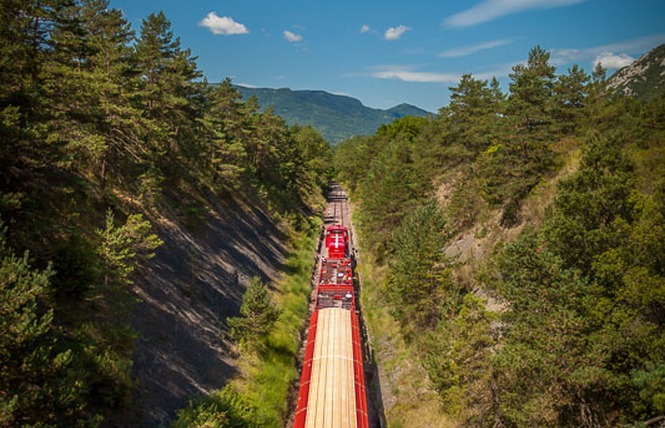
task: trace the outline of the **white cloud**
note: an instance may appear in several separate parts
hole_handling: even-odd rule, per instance
[[[484,0],[475,6],[464,11],[448,17],[444,20],[444,24],[451,27],[467,27],[491,21],[500,17],[533,9],[545,9],[571,5],[581,3],[588,0]]]
[[[421,71],[419,65],[380,65],[369,68],[366,72],[345,73],[344,76],[353,78],[360,77],[369,77],[377,79],[394,80],[411,83],[427,83],[450,84],[459,83],[462,73],[450,72],[439,72]],[[490,70],[480,73],[474,73],[473,77],[477,79],[489,80],[495,77],[499,78],[508,76],[511,71],[511,64],[495,70]]]
[[[406,32],[410,30],[410,28],[406,26],[402,25],[397,26],[399,27],[392,27],[387,29],[384,34],[384,38],[387,40],[392,41],[400,39]]]
[[[370,29],[369,25],[362,25],[360,29],[361,34],[362,33],[366,33],[370,31]]]
[[[502,46],[512,43],[512,40],[506,39],[497,40],[475,45],[462,47],[460,48],[448,50],[440,53],[439,56],[446,58],[464,57],[483,50],[491,49]]]
[[[551,63],[556,66],[571,63],[593,62],[595,66],[601,57],[605,57],[605,62],[601,62],[605,68],[614,68],[609,66],[611,64],[615,65],[624,64],[628,59],[642,54],[665,42],[665,34],[657,34],[650,36],[582,49],[554,49],[551,53]],[[614,55],[614,59],[609,57]]]
[[[377,66],[369,73],[372,77],[380,79],[398,80],[406,82],[425,83],[450,83],[457,82],[461,75],[455,74],[417,71],[413,67],[407,66]]]
[[[294,43],[299,42],[303,40],[303,36],[299,34],[297,34],[287,30],[286,29],[283,33],[283,38],[292,43]]]
[[[199,22],[199,25],[210,29],[213,34],[222,35],[229,35],[248,34],[249,32],[245,25],[236,22],[233,18],[224,16],[225,17],[220,17],[213,11],[208,14],[204,19]]]
[[[616,54],[609,52],[604,52],[596,57],[594,61],[594,67],[599,63],[606,69],[618,69],[631,64],[635,59],[630,56],[626,54]]]

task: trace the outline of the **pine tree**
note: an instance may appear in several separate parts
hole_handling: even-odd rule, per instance
[[[587,88],[590,78],[584,70],[575,65],[568,69],[568,74],[559,76],[555,84],[554,89],[555,108],[553,114],[559,132],[565,135],[579,133],[583,125],[587,121],[588,107],[588,90]]]
[[[529,53],[527,65],[519,64],[513,67],[510,77],[512,81],[509,86],[510,92],[507,107],[507,114],[512,117],[518,127],[520,138],[527,141],[543,141],[548,139],[549,127],[551,121],[550,114],[552,107],[552,97],[556,68],[549,64],[550,54],[539,46],[535,46]]]
[[[352,195],[356,192],[367,171],[367,165],[370,165],[378,149],[377,139],[369,136],[356,136],[340,143],[334,152],[334,164],[337,171],[337,180],[345,184],[346,190]]]
[[[566,269],[564,262],[533,234],[527,234],[507,246],[495,259],[497,278],[489,285],[505,303],[507,309],[501,314],[503,339],[491,361],[491,376],[488,387],[492,391],[497,411],[488,424],[512,426],[591,426],[587,417],[596,418],[590,412],[586,388],[593,388],[589,377],[594,361],[587,344],[588,321],[584,317],[584,300],[589,287],[578,271]]]
[[[207,94],[208,104],[203,122],[209,135],[210,145],[208,149],[209,168],[215,182],[219,185],[234,187],[238,186],[242,176],[247,168],[247,153],[246,149],[248,136],[246,130],[246,125],[249,120],[241,94],[232,87],[230,79],[225,79],[221,84],[211,87]]]
[[[454,286],[450,277],[449,262],[441,251],[447,238],[446,221],[435,200],[407,216],[393,234],[392,246],[396,249],[390,262],[391,277],[387,285],[386,294],[409,337],[415,331],[427,327],[431,328],[436,325],[441,314],[450,311],[455,312],[461,299],[460,290]]]
[[[266,337],[279,317],[280,311],[275,305],[272,300],[267,286],[258,277],[254,277],[243,296],[239,317],[228,317],[227,322],[230,329],[231,336],[242,346],[248,346],[252,348],[259,346]]]
[[[464,74],[458,86],[449,88],[451,93],[449,106],[445,110],[448,115],[451,128],[451,138],[463,145],[473,153],[477,153],[485,149],[494,143],[498,137],[499,124],[503,95],[498,87],[498,81],[494,79],[492,88],[488,87],[487,81],[474,79],[470,74]]]
[[[151,226],[149,221],[143,219],[141,214],[130,215],[123,226],[119,227],[115,225],[115,216],[110,208],[106,214],[105,228],[96,230],[101,242],[97,251],[101,258],[104,271],[104,282],[107,286],[112,283],[120,286],[131,284],[131,275],[140,261],[151,259],[154,255],[153,251],[163,243],[156,235],[150,233]]]
[[[545,228],[546,235],[558,254],[572,267],[579,269],[586,275],[591,274],[595,256],[615,246],[623,233],[624,224],[632,220],[634,202],[631,197],[634,180],[634,167],[622,151],[619,141],[615,139],[595,137],[586,146],[578,174],[568,180],[562,181],[559,186],[559,194],[555,202],[551,218]]]
[[[140,75],[134,99],[137,108],[143,111],[150,125],[146,138],[150,154],[148,173],[147,178],[156,178],[158,183],[166,169],[176,175],[183,173],[177,165],[178,160],[194,171],[199,164],[197,157],[198,149],[197,120],[203,117],[200,106],[194,101],[200,93],[194,81],[202,75],[188,49],[181,49],[180,39],[173,35],[170,23],[163,13],[159,12],[148,16],[142,23],[140,34],[135,46],[137,68]]]
[[[6,246],[3,230],[0,236],[0,426],[96,426],[99,418],[89,418],[84,414],[85,405],[82,399],[83,391],[81,380],[77,379],[73,364],[73,352],[59,345],[57,339],[57,331],[53,324],[53,310],[43,308],[42,302],[49,288],[49,278],[54,274],[50,267],[42,271],[34,269],[28,264],[28,252],[20,259]]]
[[[125,92],[131,67],[131,50],[129,46],[133,33],[119,11],[108,8],[108,0],[86,0],[69,6],[62,11],[59,22],[55,26],[52,38],[55,48],[52,60],[46,66],[44,85],[49,101],[46,107],[50,113],[49,124],[49,140],[61,146],[66,163],[62,164],[84,173],[99,177],[102,185],[106,184],[109,162],[117,169],[122,167],[122,156],[130,156],[133,163],[140,159],[140,127],[139,112],[130,107]]]
[[[505,226],[512,226],[518,223],[521,201],[554,165],[554,154],[546,143],[553,140],[551,114],[553,103],[554,67],[549,65],[549,53],[537,46],[530,51],[527,65],[520,64],[515,66],[511,75],[510,94],[506,106],[507,117],[503,120],[504,129],[511,130],[502,135],[503,139],[487,149],[478,160],[478,173],[482,180],[486,199],[491,205],[504,207],[501,222]]]

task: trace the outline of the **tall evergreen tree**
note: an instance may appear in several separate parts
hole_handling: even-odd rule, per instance
[[[196,125],[202,114],[194,100],[199,93],[195,82],[201,75],[189,50],[180,48],[180,39],[173,35],[170,23],[163,12],[147,16],[142,23],[140,34],[135,46],[137,67],[140,77],[134,99],[137,107],[145,112],[145,117],[150,120],[149,132],[145,139],[150,151],[149,167],[145,179],[156,179],[157,186],[165,168],[175,169],[174,162],[180,161],[191,167],[195,167],[199,162],[188,162],[196,157],[197,150]]]
[[[206,130],[209,134],[210,145],[208,149],[209,168],[215,182],[220,185],[225,185],[233,187],[237,186],[243,174],[247,168],[247,141],[250,137],[246,131],[246,126],[250,119],[243,102],[241,94],[232,87],[230,79],[225,79],[221,84],[211,87],[207,93],[208,104],[203,121]]]
[[[578,133],[586,121],[586,116],[588,113],[588,91],[587,86],[590,80],[586,72],[577,65],[574,65],[568,69],[568,74],[559,76],[554,86],[554,92],[555,106],[552,113],[556,123],[556,128],[564,135]]]
[[[274,305],[268,288],[258,277],[254,277],[244,294],[239,317],[230,317],[227,321],[230,328],[232,337],[242,345],[246,345],[253,347],[260,345],[261,341],[265,338],[280,315],[280,310]]]
[[[377,144],[382,147],[371,163],[362,184],[360,195],[363,201],[362,221],[364,222],[367,233],[367,240],[382,256],[390,251],[389,238],[394,228],[398,226],[404,217],[422,202],[431,188],[429,178],[422,169],[416,167],[414,152],[415,141],[425,123],[425,119],[405,117],[396,121],[389,125],[383,125],[377,132]]]
[[[511,81],[509,86],[510,92],[507,107],[507,114],[511,116],[518,127],[520,138],[525,140],[540,141],[548,139],[549,125],[551,121],[550,116],[552,105],[552,97],[556,67],[549,65],[550,53],[537,46],[530,51],[526,65],[520,64],[514,66],[510,75]]]
[[[49,279],[54,272],[49,268],[43,271],[36,270],[29,265],[27,252],[24,257],[18,257],[6,246],[3,229],[0,233],[0,426],[97,426],[98,418],[90,418],[84,413],[83,386],[74,369],[72,351],[61,347],[58,343],[56,328],[53,323],[53,310],[44,311],[40,306],[49,288]]]
[[[136,134],[138,112],[130,107],[124,90],[129,75],[131,50],[129,46],[133,33],[119,11],[108,8],[108,0],[85,0],[62,10],[62,22],[54,28],[53,41],[57,49],[53,59],[48,65],[45,83],[45,89],[50,99],[48,107],[51,114],[49,122],[50,141],[59,143],[63,148],[66,165],[97,177],[105,184],[107,176],[107,167],[110,158],[113,165],[122,164],[121,151],[126,155],[139,152]]]
[[[593,268],[594,258],[605,251],[616,246],[623,235],[624,224],[632,221],[634,205],[631,195],[634,184],[634,167],[623,152],[619,141],[615,138],[605,138],[595,137],[589,143],[585,150],[578,174],[571,178],[560,183],[558,196],[555,202],[551,218],[545,228],[548,239],[557,253],[567,262],[568,266],[579,269],[586,275],[591,275]]]
[[[493,88],[488,87],[487,81],[474,79],[471,74],[464,74],[458,86],[449,88],[451,93],[449,106],[444,110],[449,116],[452,135],[450,137],[474,153],[478,153],[493,144],[498,139],[499,125],[503,95],[497,85],[496,79]]]
[[[446,221],[436,202],[432,200],[429,204],[417,209],[406,217],[393,234],[392,244],[396,250],[390,263],[391,275],[386,287],[387,298],[393,305],[396,315],[410,339],[416,331],[425,328],[431,328],[436,325],[442,312],[450,310],[455,311],[461,295],[453,285],[450,276],[450,267],[446,265],[448,261],[442,251],[443,246],[447,238]]]

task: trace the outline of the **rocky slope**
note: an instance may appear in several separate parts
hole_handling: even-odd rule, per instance
[[[630,65],[620,69],[609,79],[608,84],[609,90],[640,99],[647,99],[659,95],[665,94],[665,43],[653,49]]]
[[[226,336],[226,317],[237,315],[244,290],[251,277],[259,276],[268,281],[275,278],[283,268],[283,259],[287,250],[283,235],[264,210],[254,205],[245,205],[233,200],[217,203],[194,224],[169,213],[163,213],[152,222],[164,243],[133,288],[140,301],[132,323],[138,334],[135,351],[134,374],[137,380],[134,401],[134,414],[126,416],[123,426],[165,427],[170,425],[178,409],[183,407],[193,397],[224,386],[234,373],[232,348]]]

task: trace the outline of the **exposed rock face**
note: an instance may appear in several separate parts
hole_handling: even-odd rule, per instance
[[[226,339],[226,317],[237,315],[245,288],[253,276],[259,276],[268,281],[275,278],[284,267],[283,262],[287,249],[283,242],[285,238],[265,212],[255,207],[241,207],[228,201],[211,211],[193,228],[186,228],[183,222],[167,215],[154,221],[154,225],[164,245],[157,250],[156,254],[133,289],[141,301],[134,316],[133,325],[138,334],[135,349],[134,372],[137,382],[132,414],[121,425],[145,427],[166,427],[171,425],[178,409],[183,408],[192,397],[224,386],[235,372],[230,343]]]
[[[657,95],[665,93],[665,44],[655,48],[631,64],[617,71],[608,81],[608,90],[615,92],[619,92],[627,96],[643,99],[647,99]]]

